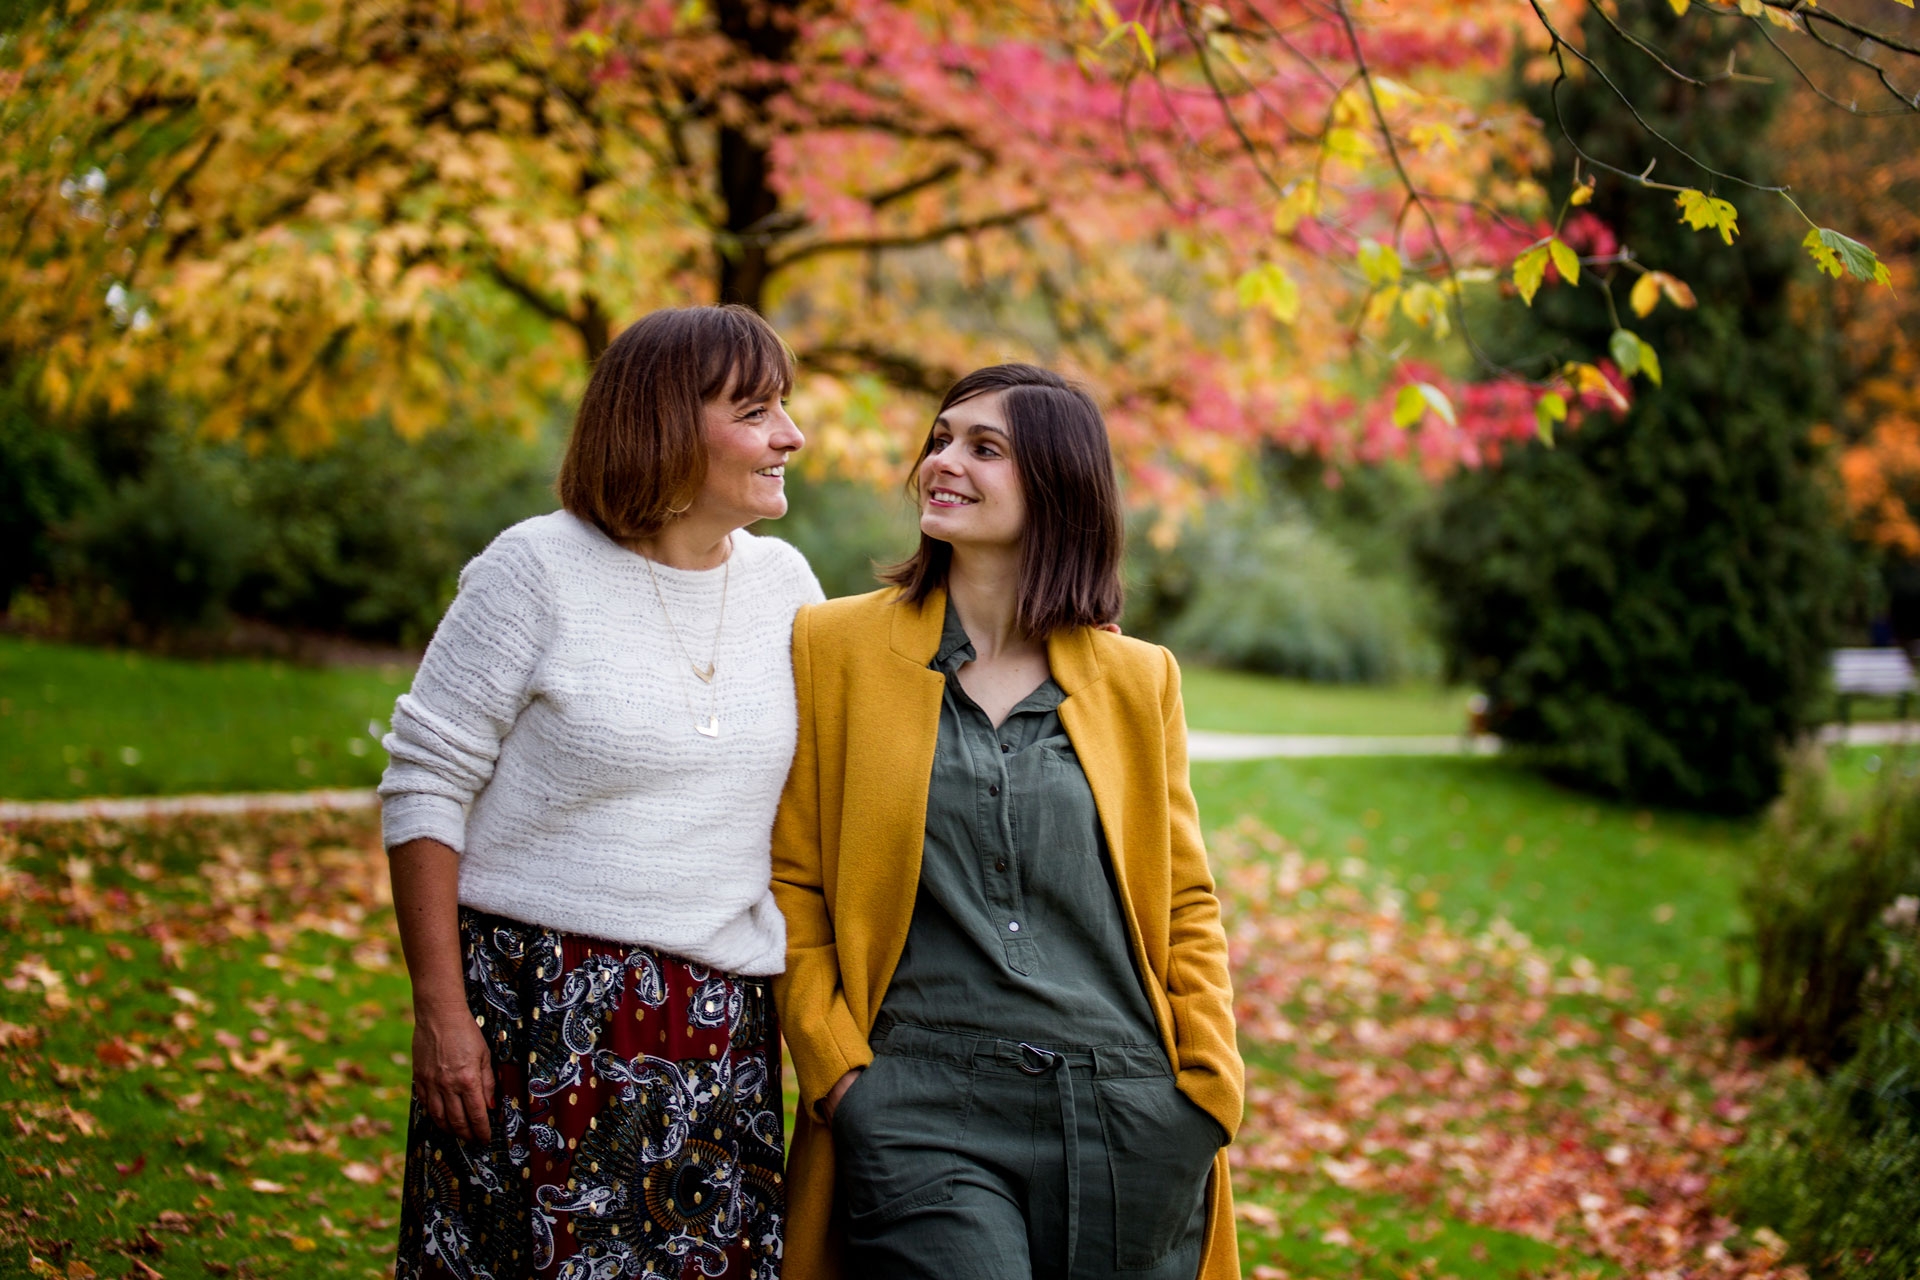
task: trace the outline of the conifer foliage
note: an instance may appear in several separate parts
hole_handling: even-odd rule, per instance
[[[1489,693],[1495,730],[1533,761],[1582,786],[1636,800],[1736,812],[1761,806],[1779,790],[1781,747],[1803,728],[1819,686],[1844,567],[1822,457],[1810,439],[1827,394],[1787,303],[1798,251],[1756,202],[1729,247],[1605,183],[1564,230],[1588,241],[1587,287],[1544,290],[1534,307],[1537,328],[1508,342],[1516,350],[1562,342],[1571,350],[1657,349],[1663,387],[1619,411],[1595,411],[1556,444],[1511,451],[1503,467],[1456,476],[1421,538],[1417,555],[1438,596],[1444,640],[1456,669]],[[1688,87],[1666,76],[1648,59],[1612,63],[1655,127],[1722,172],[1755,172],[1755,144],[1775,91],[1734,78]],[[1611,93],[1591,82],[1560,87],[1559,110],[1587,153],[1617,162],[1634,138]],[[1720,30],[1671,18],[1648,5],[1628,28],[1645,43],[1706,62],[1734,51]],[[1633,293],[1626,257],[1685,264],[1700,304],[1689,313]],[[1629,53],[1604,16],[1589,15],[1583,33],[1589,47]],[[1562,151],[1557,182],[1566,183],[1574,158]],[[1712,177],[1671,177],[1709,190]]]

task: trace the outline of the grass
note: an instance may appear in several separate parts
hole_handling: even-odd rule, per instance
[[[383,728],[411,675],[404,667],[312,669],[271,661],[192,662],[0,637],[0,797],[31,799],[374,785],[386,758],[369,733],[370,723]]]
[[[372,818],[326,814],[125,824],[19,826],[0,834],[0,1119],[13,1139],[0,1166],[0,1274],[58,1276],[372,1277],[390,1275],[407,1092],[410,1015]],[[1566,1264],[1592,1261],[1551,1244],[1454,1218],[1440,1203],[1252,1172],[1243,1187],[1242,1246],[1250,1274],[1465,1277],[1570,1274]],[[1253,1052],[1254,1078],[1271,1072]]]
[[[1216,731],[1299,734],[1424,735],[1461,733],[1467,723],[1467,691],[1420,684],[1389,686],[1331,685],[1187,665],[1182,671],[1182,688],[1188,722],[1192,728]]]
[[[321,818],[41,827],[0,835],[0,973],[0,1107],[10,1140],[0,1175],[0,1274],[168,1276],[391,1275],[398,1162],[408,1093],[409,993],[392,945],[391,911],[379,900],[384,871],[371,818]]]
[[[1364,860],[1391,872],[1419,910],[1440,913],[1462,928],[1504,917],[1545,945],[1563,947],[1603,966],[1626,966],[1637,980],[1715,998],[1729,992],[1726,941],[1740,928],[1737,895],[1752,823],[1616,807],[1562,788],[1499,760],[1428,758],[1353,758],[1196,764],[1192,774],[1204,820],[1210,829],[1251,813],[1315,857]]]

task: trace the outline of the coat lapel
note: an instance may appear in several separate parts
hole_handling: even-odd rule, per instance
[[[1077,628],[1052,635],[1047,648],[1052,675],[1067,696],[1057,709],[1090,786],[1107,840],[1122,904],[1131,918],[1132,909],[1127,877],[1123,828],[1125,768],[1110,729],[1119,722],[1111,705],[1111,691],[1102,676],[1091,628]]]
[[[877,959],[865,992],[848,989],[849,1000],[867,999],[867,1007],[851,1010],[864,1025],[870,1025],[902,952],[916,900],[928,796],[946,678],[928,666],[938,648],[947,600],[942,589],[916,607],[907,603],[890,604],[884,611],[887,650],[850,690],[849,724],[872,728],[849,736],[846,746],[846,781],[838,892],[855,894],[871,908],[862,914],[873,931],[867,953]]]

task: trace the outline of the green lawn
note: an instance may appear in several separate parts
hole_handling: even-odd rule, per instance
[[[9,1138],[0,1172],[0,1275],[138,1277],[390,1276],[409,1078],[410,998],[381,891],[385,868],[370,815],[23,828],[0,835],[0,1114]]]
[[[1188,722],[1192,728],[1219,731],[1300,734],[1405,735],[1457,734],[1466,727],[1468,691],[1429,685],[1370,686],[1321,684],[1194,666],[1182,667],[1183,694]]]
[[[368,729],[375,723],[383,733],[395,699],[411,678],[405,667],[313,669],[269,661],[192,662],[0,637],[0,797],[27,799],[373,785],[386,760]]]
[[[1352,857],[1389,871],[1417,910],[1436,911],[1465,927],[1502,915],[1542,943],[1585,955],[1600,966],[1623,965],[1646,987],[1668,984],[1693,996],[1722,999],[1728,991],[1726,941],[1738,929],[1737,894],[1753,824],[1613,806],[1562,788],[1498,759],[1355,758],[1196,764],[1192,776],[1208,829],[1253,814],[1311,855],[1335,861]]]

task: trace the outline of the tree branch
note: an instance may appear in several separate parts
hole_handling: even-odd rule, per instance
[[[921,232],[849,238],[816,242],[798,247],[768,264],[769,275],[808,258],[830,253],[879,251],[889,249],[918,247],[939,242],[953,237],[1016,224],[1045,211],[1046,202],[1037,202],[977,219],[944,223]]]

